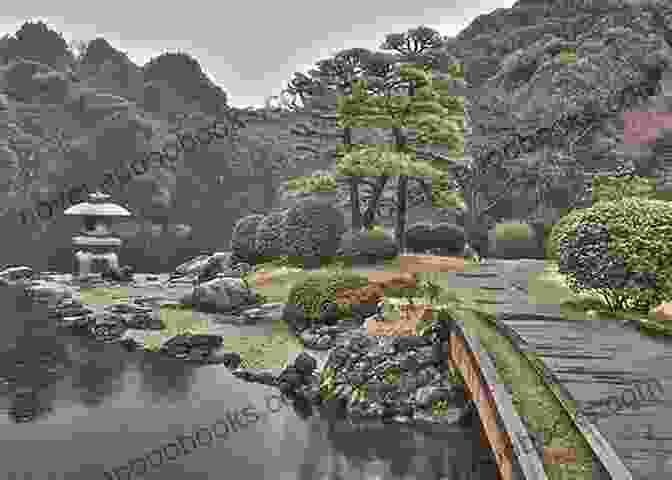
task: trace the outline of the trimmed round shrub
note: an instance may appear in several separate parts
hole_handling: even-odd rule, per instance
[[[256,263],[258,255],[256,251],[256,235],[258,224],[264,219],[263,215],[254,214],[254,215],[245,216],[238,220],[234,227],[230,244],[230,247],[236,260],[246,262],[252,264]]]
[[[261,220],[257,226],[255,241],[255,249],[258,255],[267,261],[284,255],[284,242],[283,238],[284,226],[286,215],[286,211],[275,212],[268,215]]]
[[[354,231],[350,230],[343,235],[337,256],[346,258],[346,263],[357,264],[373,264],[388,259],[394,258],[398,253],[398,247],[396,241],[389,234],[382,230],[372,230]]]
[[[464,250],[466,242],[466,233],[464,229],[458,225],[449,223],[440,223],[432,227],[430,241],[430,248],[438,254],[447,256],[460,255]]]
[[[31,78],[37,83],[37,87],[41,97],[41,101],[46,103],[55,104],[61,104],[65,102],[69,92],[69,82],[65,73],[59,72],[38,73]]]
[[[4,78],[6,91],[9,96],[19,101],[26,102],[31,101],[33,97],[39,94],[39,83],[32,77],[37,73],[50,71],[50,68],[38,62],[22,59],[10,64],[5,71]]]
[[[424,222],[420,222],[412,225],[406,230],[406,243],[407,247],[411,252],[420,253],[427,251],[431,249],[431,242],[432,224]]]
[[[533,258],[541,256],[538,239],[537,241],[534,230],[529,224],[519,221],[499,222],[492,231],[489,236],[491,255],[497,258],[508,259]]]
[[[574,231],[580,220],[578,220],[586,209],[576,209],[563,216],[552,228],[547,240],[545,248],[546,254],[546,258],[558,262],[560,251],[559,251],[561,240],[567,240]]]
[[[309,268],[319,267],[322,263],[335,257],[342,236],[346,230],[344,217],[341,211],[332,205],[312,199],[308,199],[301,202],[287,211],[284,232],[284,248],[288,256],[302,259],[304,267]]]
[[[321,271],[309,273],[304,279],[297,282],[291,289],[289,293],[287,303],[302,307],[307,319],[314,321],[318,320],[322,311],[324,305],[331,303],[335,303],[336,297],[336,292],[342,289],[352,289],[364,287],[369,283],[367,278],[350,272],[346,270],[334,270],[332,271]]]
[[[629,302],[628,308],[646,311],[672,296],[672,265],[669,260],[672,256],[672,205],[663,201],[631,197],[616,201],[600,202],[589,208],[574,211],[561,220],[554,229],[551,236],[554,244],[558,244],[559,269],[577,289],[599,289],[612,308],[622,309]]]

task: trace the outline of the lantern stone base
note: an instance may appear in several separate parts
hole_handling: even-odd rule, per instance
[[[114,252],[96,253],[80,250],[75,253],[76,267],[74,274],[79,278],[86,278],[94,275],[99,275],[108,269],[118,269],[119,267],[118,255]]]

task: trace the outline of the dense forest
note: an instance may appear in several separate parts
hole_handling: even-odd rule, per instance
[[[269,211],[292,203],[286,180],[322,170],[333,173],[341,145],[395,143],[395,131],[382,128],[343,128],[337,121],[338,98],[350,95],[355,81],[366,80],[369,95],[399,94],[400,67],[411,64],[426,68],[438,86],[464,98],[465,145],[463,158],[450,158],[440,145],[422,146],[409,130],[406,141],[418,158],[442,165],[449,174],[442,185],[410,181],[408,220],[459,218],[458,211],[436,207],[432,197],[441,189],[460,192],[473,228],[507,218],[554,222],[564,209],[587,202],[592,176],[606,172],[634,172],[656,178],[662,191],[668,184],[665,147],[670,137],[664,130],[653,143],[632,146],[623,142],[623,111],[668,109],[662,81],[672,62],[672,8],[664,6],[638,5],[571,6],[569,2],[523,2],[478,17],[457,36],[448,38],[425,26],[385,36],[378,51],[334,48],[334,56],[317,61],[313,70],[294,73],[280,97],[269,97],[265,109],[238,109],[228,106],[227,93],[204,74],[197,60],[183,52],[163,53],[140,67],[102,38],[68,45],[61,35],[42,22],[26,22],[19,30],[0,39],[0,200],[3,241],[1,264],[26,264],[42,270],[72,269],[71,235],[77,225],[59,211],[50,219],[21,226],[19,212],[33,209],[38,201],[56,199],[62,191],[77,185],[100,186],[105,173],[175,141],[175,134],[216,120],[225,123],[236,117],[244,124],[231,135],[189,152],[180,152],[172,167],[155,166],[108,192],[135,215],[120,227],[126,241],[121,263],[134,265],[138,271],[164,272],[197,253],[227,250],[232,227],[241,216]],[[360,210],[387,227],[395,224],[394,182],[361,181]],[[341,208],[352,220],[351,182],[339,182]],[[464,80],[451,80],[456,64],[464,71]]]

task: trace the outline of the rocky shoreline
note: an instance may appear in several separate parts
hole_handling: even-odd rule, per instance
[[[202,364],[223,364],[237,378],[274,387],[292,400],[298,410],[309,416],[313,408],[358,422],[379,421],[438,427],[463,422],[473,414],[473,405],[467,402],[463,385],[455,382],[446,365],[449,325],[437,321],[433,323],[431,337],[375,337],[368,334],[364,325],[367,317],[375,312],[364,309],[354,318],[336,321],[318,322],[293,331],[305,349],[288,367],[280,371],[241,369],[241,356],[235,352],[227,352],[222,349],[223,338],[218,335],[177,335],[163,340],[157,353],[186,361]],[[49,315],[58,325],[74,333],[86,335],[102,342],[119,343],[129,350],[142,349],[142,337],[165,328],[159,316],[159,302],[152,298],[137,298],[131,301],[102,306],[82,305],[77,288],[41,274],[41,280],[29,280],[34,277],[28,268],[13,283],[22,285],[34,301],[47,304]],[[248,318],[265,314],[266,305],[255,305],[245,311]],[[296,326],[296,313],[291,306],[284,306],[282,317],[292,316],[291,325]],[[125,286],[121,283],[106,281],[93,286],[108,287]],[[269,304],[271,309],[277,309],[280,304]]]

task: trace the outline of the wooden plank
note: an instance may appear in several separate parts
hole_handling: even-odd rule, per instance
[[[509,339],[515,350],[522,355],[537,372],[547,385],[556,387],[557,391],[551,388],[549,389],[561,405],[591,448],[595,458],[593,476],[595,480],[605,479],[632,480],[632,475],[610,444],[600,431],[582,412],[577,411],[575,416],[569,408],[570,401],[576,401],[570,392],[542,360],[540,365],[530,359],[527,352],[535,352],[526,341],[518,333],[502,320],[507,315],[501,314],[492,316],[483,314],[491,318],[498,333]]]
[[[485,395],[483,385],[476,367],[463,342],[454,337],[456,341],[451,341],[451,355],[453,362],[460,370],[478,409],[483,428],[494,454],[503,480],[512,480],[513,474],[511,446],[506,434],[500,431],[497,424],[496,408],[492,403],[489,396]]]
[[[478,340],[469,337],[463,329],[462,322],[458,321],[449,341],[449,358],[452,364],[459,368],[479,413],[486,436],[495,456],[502,480],[516,479],[533,480],[547,480],[542,461],[535,449],[528,446],[533,444],[525,427],[515,411],[509,393],[496,380],[495,368],[490,359],[481,349]]]

